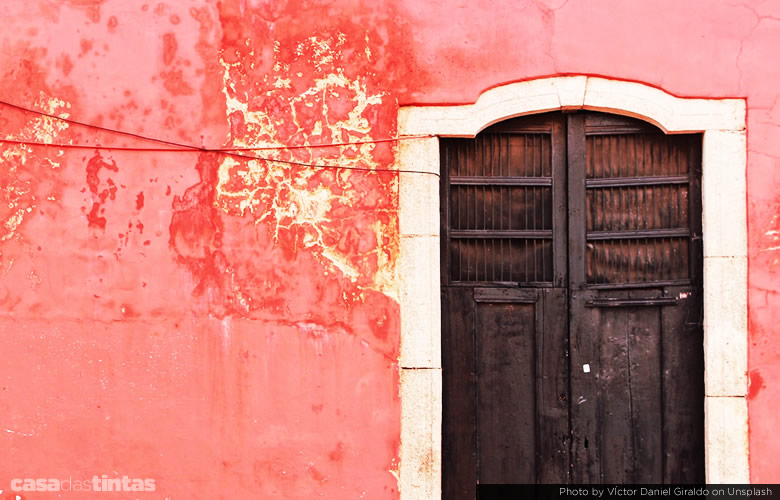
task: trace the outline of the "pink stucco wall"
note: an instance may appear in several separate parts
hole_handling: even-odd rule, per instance
[[[0,402],[0,490],[14,477],[87,479],[102,474],[156,479],[156,496],[227,498],[396,498],[400,416],[398,385],[397,180],[394,173],[315,169],[214,153],[96,150],[94,145],[160,149],[168,145],[0,106],[0,137],[44,143],[87,145],[84,149],[0,143]],[[780,482],[780,441],[774,438],[780,394],[780,117],[776,48],[780,45],[780,6],[776,2],[664,1],[439,1],[255,0],[139,2],[112,0],[12,0],[0,11],[0,100],[86,123],[195,146],[239,148],[253,145],[298,146],[383,139],[395,136],[398,104],[473,102],[483,89],[513,81],[557,74],[593,74],[643,82],[679,96],[746,97],[748,104],[750,472],[754,482]],[[393,143],[241,153],[294,162],[327,163],[380,170],[396,167]]]

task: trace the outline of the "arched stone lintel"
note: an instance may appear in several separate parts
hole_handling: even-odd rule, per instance
[[[399,114],[399,135],[436,135],[442,137],[472,137],[494,123],[514,117],[550,111],[582,109],[607,112],[634,117],[653,123],[667,133],[702,132],[706,130],[724,130],[739,131],[745,128],[745,99],[708,99],[676,97],[657,88],[633,82],[586,76],[563,76],[511,83],[486,90],[473,104],[452,106],[417,106],[401,107]]]

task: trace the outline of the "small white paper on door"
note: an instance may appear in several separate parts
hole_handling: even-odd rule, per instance
[[[590,365],[588,364],[584,364],[583,367],[583,372],[585,373],[589,373],[590,371]]]

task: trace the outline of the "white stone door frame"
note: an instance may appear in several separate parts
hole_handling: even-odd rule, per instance
[[[706,479],[708,483],[749,483],[747,403],[747,279],[745,99],[679,98],[640,83],[585,76],[563,76],[512,83],[484,91],[473,105],[400,107],[398,122],[399,136],[428,136],[402,140],[399,147],[400,169],[439,173],[440,166],[438,137],[473,137],[493,123],[518,116],[557,110],[588,109],[635,117],[652,123],[669,133],[703,133],[702,166],[702,204],[704,276],[705,433]],[[401,328],[400,387],[402,414],[399,483],[401,500],[441,499],[441,423],[442,419],[439,178],[433,174],[399,173],[400,252],[399,263]]]

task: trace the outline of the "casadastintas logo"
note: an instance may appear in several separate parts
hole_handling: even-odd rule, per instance
[[[94,476],[90,479],[84,480],[69,478],[65,479],[49,478],[16,478],[11,480],[10,487],[13,492],[66,492],[75,491],[110,492],[148,492],[155,491],[155,480],[148,478],[132,478],[125,476],[118,478],[110,478],[106,475]]]

